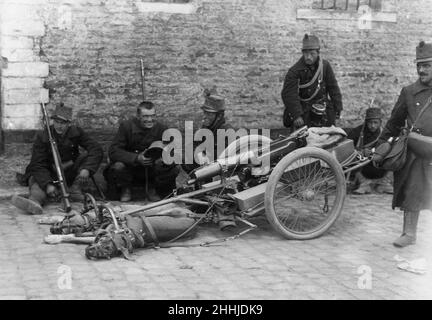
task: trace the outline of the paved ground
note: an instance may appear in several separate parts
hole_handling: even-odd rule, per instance
[[[245,235],[239,239],[211,247],[197,247],[141,250],[135,254],[136,261],[129,261],[119,258],[108,261],[88,261],[83,254],[85,246],[72,244],[50,245],[41,243],[43,236],[49,233],[49,226],[36,224],[39,217],[27,215],[16,209],[6,200],[0,201],[0,299],[416,299],[432,299],[432,214],[421,214],[417,245],[400,250],[391,245],[392,240],[399,235],[401,226],[401,213],[389,210],[390,196],[372,195],[368,196],[348,196],[342,216],[326,235],[318,239],[307,241],[288,241],[281,238],[274,232],[263,218],[254,219],[260,228]],[[399,269],[393,257],[397,254],[407,259],[427,258],[429,272],[425,275],[414,274]],[[214,239],[224,235],[214,227],[201,227],[195,241]],[[57,214],[56,205],[49,205],[47,214]]]

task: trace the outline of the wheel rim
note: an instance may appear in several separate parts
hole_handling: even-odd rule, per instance
[[[282,173],[278,179],[274,189],[273,204],[276,218],[281,226],[290,232],[300,236],[304,236],[315,233],[333,223],[337,216],[338,196],[340,196],[341,188],[337,181],[335,170],[331,167],[331,163],[320,157],[311,155],[293,161]]]

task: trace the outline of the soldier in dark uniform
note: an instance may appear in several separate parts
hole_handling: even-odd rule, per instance
[[[88,185],[89,179],[98,169],[103,157],[103,150],[99,143],[93,139],[81,128],[71,124],[72,118],[72,108],[65,106],[61,103],[57,105],[52,117],[53,123],[51,126],[51,131],[56,142],[61,159],[67,185],[71,186],[69,190],[71,200],[80,201],[83,199],[82,188]],[[28,199],[20,196],[13,196],[12,203],[19,208],[27,212],[34,214],[41,214],[43,211],[42,207],[48,198],[55,199],[60,195],[59,189],[55,186],[54,182],[57,178],[55,173],[54,160],[52,154],[47,131],[45,130],[37,133],[33,147],[31,161],[27,167],[23,178],[24,182],[29,186],[30,195]],[[79,147],[83,148],[86,152],[79,154]]]
[[[147,191],[146,197],[150,201],[157,201],[166,196],[175,188],[175,179],[179,169],[174,165],[165,165],[160,157],[156,159],[144,156],[145,152],[154,141],[162,141],[163,132],[167,129],[165,125],[155,120],[156,116],[156,112],[154,104],[150,101],[143,101],[137,108],[136,116],[131,119],[121,122],[117,133],[109,149],[109,155],[110,165],[104,170],[104,175],[108,185],[108,194],[111,198],[120,189],[121,193],[120,200],[125,202],[130,201],[132,197],[131,188],[135,183],[146,187]]]
[[[214,139],[214,144],[213,155],[206,154],[205,150],[197,153],[196,157],[198,161],[191,164],[182,164],[182,170],[177,178],[177,185],[181,188],[185,185],[186,181],[190,179],[188,174],[193,170],[200,166],[211,162],[217,160],[218,156],[218,149],[225,149],[228,145],[228,137],[223,141],[224,145],[218,148],[218,142],[219,144],[217,131],[220,129],[226,130],[230,129],[234,129],[230,124],[226,122],[225,113],[225,102],[224,98],[209,92],[205,92],[205,100],[201,108],[203,112],[202,117],[201,129],[207,129],[212,132]],[[222,230],[236,226],[234,215],[230,212],[216,206],[215,207],[216,213],[218,217],[219,226]],[[196,147],[201,143],[196,141],[194,144],[194,153]],[[205,181],[201,181],[201,183],[207,183],[212,181],[212,179]]]
[[[320,58],[320,45],[319,40],[315,35],[304,35],[302,51],[303,55],[295,65],[290,68],[285,78],[281,95],[285,108],[283,118],[284,126],[289,128],[296,129],[304,125],[311,127],[331,126],[335,124],[335,120],[339,119],[343,108],[341,93],[333,71],[328,61]]]
[[[432,210],[432,159],[422,155],[422,150],[416,150],[412,148],[408,148],[407,159],[405,165],[401,170],[394,172],[394,192],[392,204],[393,209],[397,207],[404,211],[403,227],[403,231],[401,236],[395,240],[393,244],[398,247],[404,247],[408,245],[415,244],[416,240],[417,226],[420,210],[426,209]],[[432,44],[427,44],[423,41],[416,47],[416,57],[417,71],[419,78],[415,83],[403,88],[380,138],[380,143],[384,143],[391,137],[397,137],[406,124],[410,128],[420,111],[432,98]],[[426,139],[432,136],[432,104],[429,105],[415,124],[414,131],[421,134]],[[380,163],[379,154],[374,154],[373,161]],[[423,148],[432,149],[431,143],[426,143]]]
[[[357,150],[361,152],[363,156],[368,157],[372,154],[372,149],[376,147],[378,142],[378,139],[382,131],[382,114],[381,109],[372,107],[366,110],[365,119],[362,124],[354,128],[346,128],[347,138],[353,140]],[[389,176],[391,173],[383,169],[377,168],[371,163],[358,170],[355,174],[356,183],[358,186],[354,193],[359,194],[367,194],[376,191],[380,193],[392,193],[392,188],[390,184],[391,179]]]
[[[184,170],[188,173],[199,166],[207,162],[213,161],[217,159],[218,155],[217,153],[218,149],[217,142],[217,129],[223,129],[225,130],[234,128],[230,124],[226,122],[225,113],[225,99],[217,95],[206,92],[205,95],[205,99],[204,104],[201,106],[202,112],[203,110],[202,117],[201,129],[207,129],[211,131],[213,135],[214,139],[214,144],[213,155],[208,155],[202,152],[196,155],[200,163],[187,164],[182,166]],[[194,150],[201,142],[195,141],[194,144]],[[225,143],[225,147],[227,147],[228,139],[224,141]]]

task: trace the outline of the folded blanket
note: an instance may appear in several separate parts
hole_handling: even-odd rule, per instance
[[[312,146],[322,148],[326,148],[334,145],[345,138],[347,135],[345,131],[341,128],[333,126],[329,127],[312,127],[308,129],[308,135],[306,139],[307,143],[307,146]]]

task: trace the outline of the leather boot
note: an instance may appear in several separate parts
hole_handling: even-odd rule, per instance
[[[148,201],[152,202],[156,202],[161,200],[161,197],[159,196],[154,188],[150,187],[147,191],[146,196],[148,200]]]
[[[403,247],[417,243],[416,242],[416,236],[418,219],[419,215],[419,211],[404,211],[404,213],[403,232],[401,236],[394,241],[393,245],[397,247]]]
[[[391,178],[392,172],[388,171],[383,178],[379,179],[375,182],[376,186],[375,189],[378,193],[393,194],[393,190],[392,177]]]
[[[120,200],[122,202],[126,202],[131,201],[132,198],[131,193],[131,189],[127,187],[123,187],[122,190]]]
[[[355,190],[352,192],[355,194],[361,195],[365,194],[369,194],[372,193],[372,188],[371,186],[372,180],[365,178],[359,171],[356,175],[357,180],[358,178],[359,183],[359,187]]]
[[[11,198],[11,203],[16,207],[28,213],[34,214],[38,215],[43,213],[43,209],[40,203],[31,199],[28,199],[21,196],[15,195]]]
[[[81,185],[76,181],[75,181],[69,189],[70,200],[76,202],[82,202],[84,199],[84,195],[82,191]]]

